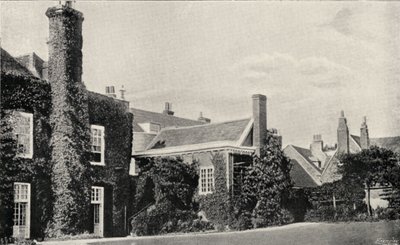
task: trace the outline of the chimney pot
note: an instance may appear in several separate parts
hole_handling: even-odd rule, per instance
[[[174,113],[172,110],[171,112],[172,104],[168,102],[165,102],[165,108],[163,112],[163,114],[170,115],[174,115]]]
[[[198,119],[198,121],[200,121],[206,123],[210,123],[211,121],[211,119],[204,117],[203,118],[203,114],[201,111]]]

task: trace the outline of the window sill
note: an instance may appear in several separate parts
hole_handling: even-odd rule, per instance
[[[98,166],[105,166],[105,163],[103,162],[90,162],[91,165]]]
[[[33,158],[33,154],[23,155],[25,154],[17,154],[16,157],[27,159],[32,159]]]
[[[213,194],[213,192],[199,192],[199,195],[204,195]]]

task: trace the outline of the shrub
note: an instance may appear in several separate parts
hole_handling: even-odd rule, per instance
[[[137,197],[137,207],[142,208],[150,203],[154,203],[151,207],[141,213],[132,220],[132,232],[138,235],[151,235],[181,231],[192,230],[192,225],[197,216],[194,210],[193,196],[197,187],[197,183],[198,177],[195,165],[189,165],[184,163],[182,159],[168,158],[151,158],[143,160],[139,163],[141,167],[142,171],[138,181],[138,188],[140,191]],[[195,229],[199,229],[199,224],[195,224],[197,225]]]
[[[384,208],[378,207],[378,208],[374,210],[374,217],[375,217],[380,220],[396,220],[400,219],[400,211],[399,209],[391,208]]]

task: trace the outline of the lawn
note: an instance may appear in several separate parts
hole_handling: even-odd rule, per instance
[[[248,231],[200,234],[194,235],[189,234],[174,236],[139,237],[127,239],[105,240],[92,241],[90,244],[103,245],[107,244],[120,245],[147,245],[151,244],[176,245],[219,244],[218,245],[237,245],[241,244],[248,245],[271,244],[305,244],[309,245],[332,244],[371,244],[400,245],[400,221],[382,222],[332,223],[298,223],[285,226],[268,228],[252,230]]]

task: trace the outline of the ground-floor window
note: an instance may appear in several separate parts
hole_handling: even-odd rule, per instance
[[[104,224],[104,187],[93,186],[92,188],[91,197],[91,202],[93,210],[93,224],[94,230],[93,228],[94,234],[95,234],[101,237],[103,237]]]
[[[214,186],[214,168],[212,167],[200,167],[200,194],[208,194],[213,192]]]
[[[22,183],[16,182],[18,183],[14,183],[14,201],[13,224],[13,237],[26,238],[30,238],[30,206],[31,192],[29,183]]]

